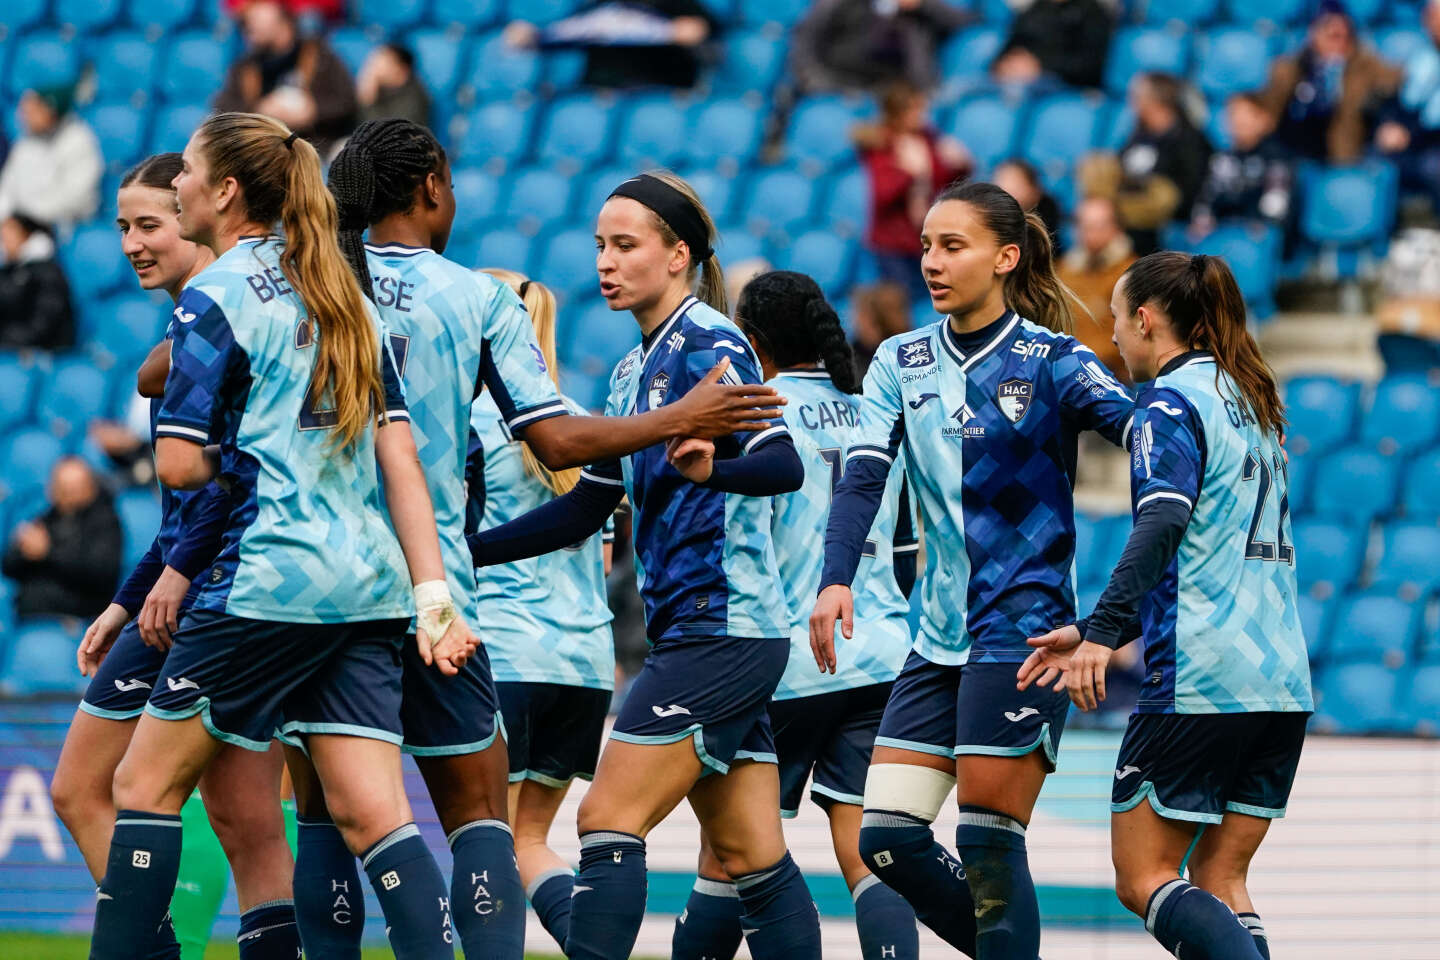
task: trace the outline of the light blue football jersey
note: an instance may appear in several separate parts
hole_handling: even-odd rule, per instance
[[[547,373],[527,311],[509,286],[493,277],[467,269],[426,248],[391,244],[366,246],[374,294],[404,388],[414,436],[433,503],[449,589],[471,627],[475,629],[475,572],[464,534],[467,498],[465,474],[472,404],[483,382],[504,407],[503,417],[513,430],[567,412]]]
[[[170,372],[155,435],[221,445],[221,476],[229,480],[237,507],[193,608],[255,619],[312,623],[364,621],[412,616],[413,602],[407,566],[382,504],[372,428],[349,450],[333,450],[330,418],[307,400],[316,350],[302,303],[280,268],[283,240],[246,237],[188,284],[178,301]],[[389,419],[408,420],[402,391],[379,317],[367,302],[367,312],[381,334],[379,348]]]
[[[614,685],[614,647],[604,571],[603,544],[614,539],[613,518],[603,532],[571,546],[542,556],[477,569],[477,634],[483,639],[496,682],[536,682],[612,690]],[[552,500],[555,493],[524,469],[521,443],[513,440],[489,390],[474,403],[472,423],[484,450],[485,502],[481,530],[499,526]],[[569,405],[573,414],[585,415],[577,403]]]
[[[1132,489],[1134,510],[1156,499],[1173,499],[1193,508],[1178,551],[1158,584],[1142,600],[1140,612],[1146,651],[1147,677],[1137,702],[1137,712],[1191,714],[1313,710],[1308,655],[1298,613],[1294,549],[1290,523],[1286,458],[1276,436],[1260,431],[1234,383],[1207,352],[1195,352],[1173,360],[1139,396],[1132,447]]]
[[[730,494],[686,481],[667,461],[665,444],[656,444],[619,460],[592,465],[581,474],[590,481],[624,487],[634,509],[634,541],[638,587],[646,608],[647,634],[652,643],[668,637],[725,636],[743,638],[789,638],[790,624],[771,536],[771,498]],[[760,365],[746,338],[728,318],[693,297],[687,297],[655,331],[617,365],[611,380],[606,415],[619,416],[648,412],[680,397],[703,378],[724,355],[732,360],[726,382],[761,383]],[[717,458],[739,457],[789,432],[782,420],[763,431],[730,435],[715,440]]]
[[[907,497],[903,537],[897,538],[904,474],[902,457],[892,466],[882,505],[872,526],[854,584],[854,621],[852,638],[846,639],[837,625],[835,633],[837,669],[834,675],[817,671],[809,644],[809,619],[815,603],[822,568],[824,534],[833,491],[842,474],[845,456],[858,424],[860,397],[839,391],[824,370],[783,370],[767,383],[789,400],[786,418],[806,475],[799,491],[773,497],[772,533],[791,624],[791,657],[773,699],[794,699],[894,680],[913,644],[907,620],[909,605],[896,580],[893,563],[895,553],[918,551]]]
[[[1120,446],[1127,437],[1134,401],[1087,347],[1071,338],[1008,313],[991,325],[983,343],[965,348],[946,319],[886,340],[877,351],[864,383],[859,429],[846,457],[852,471],[858,457],[893,464],[903,449],[906,472],[923,521],[928,560],[921,584],[921,617],[914,650],[930,662],[949,665],[977,662],[1022,662],[1031,652],[1025,641],[1075,619],[1074,524],[1073,490],[1078,432],[1090,428]]]

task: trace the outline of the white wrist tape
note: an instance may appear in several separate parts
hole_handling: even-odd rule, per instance
[[[452,621],[458,616],[447,583],[443,580],[432,580],[413,585],[414,601],[416,612],[417,628],[424,631],[432,648],[439,643]]]
[[[926,822],[933,822],[956,784],[955,776],[931,768],[917,765],[881,763],[873,765],[868,769],[864,795],[865,809],[899,811]]]

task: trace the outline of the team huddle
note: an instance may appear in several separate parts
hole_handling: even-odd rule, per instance
[[[862,380],[838,316],[810,277],[780,270],[755,276],[729,309],[710,215],[685,181],[661,171],[620,182],[595,216],[596,273],[608,306],[634,315],[642,340],[614,369],[604,417],[587,416],[557,390],[554,298],[541,282],[508,271],[472,271],[443,257],[456,207],[445,151],[426,129],[402,119],[363,124],[323,176],[317,152],[277,120],[233,112],[207,118],[181,153],[151,156],[121,181],[118,227],[141,284],[175,298],[169,333],[142,366],[165,519],[153,546],[82,640],[78,663],[91,680],[55,774],[55,802],[98,884],[91,958],[176,958],[182,813],[196,789],[236,879],[243,960],[359,959],[365,871],[395,956],[521,959],[528,902],[567,958],[624,960],[646,915],[646,835],[686,799],[699,820],[697,881],[672,936],[675,960],[730,959],[744,940],[756,960],[819,958],[820,918],[781,827],[808,795],[827,814],[865,960],[918,958],[917,920],[963,954],[983,960],[1038,960],[1042,925],[1025,845],[1035,802],[1056,763],[1069,707],[1096,707],[1112,650],[1142,638],[1147,673],[1115,766],[1111,842],[1119,898],[1175,956],[1231,960],[1270,956],[1245,875],[1272,819],[1283,816],[1312,707],[1290,536],[1281,402],[1228,267],[1216,258],[1161,252],[1134,263],[1112,294],[1116,343],[1139,389],[1134,397],[1070,332],[1075,320],[1042,223],[994,185],[970,181],[942,191],[925,218],[920,265],[938,321],[885,341]],[[1094,611],[1076,610],[1074,485],[1078,434],[1090,429],[1130,454],[1134,529]],[[627,503],[650,652],[605,736],[615,665],[605,588],[616,511]],[[455,859],[448,884],[414,822],[402,780],[402,751],[415,758]],[[578,873],[546,841],[574,778],[592,780],[580,804]],[[953,790],[961,812],[952,851],[930,826]],[[921,617],[913,637],[907,618],[915,588]]]

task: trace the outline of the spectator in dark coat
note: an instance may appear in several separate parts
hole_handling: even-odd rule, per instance
[[[888,5],[870,0],[817,0],[791,34],[790,69],[799,94],[868,90],[901,80],[920,90],[931,90],[939,82],[938,49],[952,32],[974,18],[965,9],[941,0],[893,0]]]
[[[1258,94],[1243,93],[1234,95],[1226,102],[1225,119],[1231,143],[1231,148],[1214,152],[1192,214],[1192,232],[1197,235],[1208,233],[1219,220],[1234,219],[1283,225],[1289,222],[1294,174],[1289,154],[1274,135],[1275,121]]]
[[[100,614],[108,605],[118,585],[122,550],[122,528],[111,498],[100,485],[89,465],[78,457],[66,457],[57,462],[48,481],[49,508],[39,517],[16,528],[3,558],[3,574],[17,581],[16,612],[19,617],[46,616],[71,616],[88,620]]]
[[[1014,18],[1008,37],[991,66],[992,75],[1000,82],[1030,84],[1047,78],[1067,86],[1098,88],[1102,83],[1113,24],[1109,11],[1096,0],[1036,0]]]
[[[357,96],[360,122],[389,118],[401,118],[429,128],[431,118],[431,99],[416,71],[413,53],[408,49],[393,42],[377,46],[368,56],[357,79]]]
[[[302,37],[292,13],[274,0],[254,0],[242,12],[247,50],[229,68],[222,88],[214,100],[216,110],[260,113],[280,120],[315,145],[322,155],[354,128],[356,120],[356,98],[354,82],[347,67],[321,36]]]
[[[1026,212],[1035,212],[1044,223],[1057,250],[1061,213],[1057,201],[1047,192],[1035,167],[1027,161],[1019,158],[1010,158],[997,165],[990,178],[993,183],[1012,196]]]
[[[1398,164],[1404,188],[1429,194],[1435,216],[1440,216],[1440,0],[1429,0],[1422,13],[1422,20],[1430,41],[1412,54],[1404,66],[1404,81],[1398,93],[1385,112],[1385,120],[1377,130],[1375,140],[1377,148]]]
[[[5,255],[0,270],[0,348],[19,349],[63,350],[75,346],[76,330],[69,288],[63,269],[55,258],[55,244],[47,229],[22,214],[13,214],[0,223],[0,247]]]

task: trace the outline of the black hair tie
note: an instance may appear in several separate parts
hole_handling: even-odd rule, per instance
[[[648,174],[642,174],[621,183],[609,197],[626,197],[635,200],[656,213],[689,248],[693,264],[699,264],[710,259],[715,254],[708,241],[708,233],[699,210],[684,194],[666,182]]]
[[[522,302],[525,298],[531,285],[531,281],[527,278],[519,285],[518,294]]]
[[[293,145],[298,136],[298,132],[293,132],[283,140],[285,148],[293,150]]]

